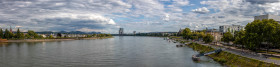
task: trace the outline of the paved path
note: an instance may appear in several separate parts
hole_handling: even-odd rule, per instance
[[[272,63],[279,65],[280,65],[280,61],[279,60],[269,59],[264,56],[260,54],[258,54],[254,52],[246,51],[242,51],[244,50],[229,47],[223,46],[219,46],[206,44],[199,42],[197,42],[197,43],[208,46],[213,47],[211,48],[217,49],[222,48],[223,50],[224,51],[225,51],[235,54],[246,57],[260,60],[265,62]]]

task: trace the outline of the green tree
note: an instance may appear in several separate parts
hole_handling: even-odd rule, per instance
[[[32,30],[28,30],[28,34],[30,37],[31,38],[40,38],[39,35]]]
[[[35,37],[35,32],[31,30],[28,30],[27,34],[31,37],[29,38],[35,38],[34,35]]]
[[[34,38],[40,38],[40,36],[36,33],[35,32]]]
[[[92,34],[92,37],[96,37],[96,34]]]
[[[234,44],[242,45],[242,49],[244,46],[245,42],[246,42],[244,37],[245,37],[246,32],[243,30],[242,30],[238,32],[237,31],[234,37]]]
[[[20,37],[18,38],[23,39],[25,38],[25,37],[24,33],[20,33]]]
[[[0,38],[4,38],[4,33],[2,29],[0,29]]]
[[[19,39],[23,39],[24,38],[24,34],[20,32],[19,27],[15,36],[15,38]]]
[[[204,38],[203,36],[203,41],[206,43],[211,43],[214,39],[214,38],[211,34],[207,34]]]
[[[9,39],[11,39],[13,37],[13,33],[9,31],[7,30],[9,29],[6,29],[4,34],[4,38]]]
[[[259,20],[257,20],[247,24],[245,28],[247,30],[245,30],[246,32],[245,37],[247,41],[245,44],[246,44],[246,47],[252,50],[257,50],[261,48],[265,48],[264,47],[268,49],[272,47],[276,47],[279,46],[279,29],[280,25],[277,23],[279,22],[277,22],[272,19],[269,20],[265,19],[261,21]]]
[[[203,38],[205,36],[205,32],[199,32],[198,36],[199,38]]]
[[[51,35],[47,38],[52,39],[54,38],[53,35]]]
[[[190,39],[194,40],[198,40],[199,39],[199,35],[198,32],[195,32],[191,34]]]
[[[41,35],[38,35],[39,40],[40,39],[41,39],[45,38]]]
[[[92,37],[92,35],[88,34],[87,37]]]
[[[33,38],[28,34],[27,33],[24,37],[28,39],[29,39]]]
[[[182,34],[184,39],[190,39],[191,37],[192,32],[191,31],[189,28],[185,28],[182,32],[181,34]]]
[[[60,38],[62,37],[62,34],[61,33],[57,33],[57,37]]]
[[[221,40],[228,43],[231,41],[235,40],[234,39],[233,35],[229,32],[228,32],[224,33],[224,34]]]

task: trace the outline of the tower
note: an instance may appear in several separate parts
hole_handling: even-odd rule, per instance
[[[12,32],[12,29],[10,25],[10,32]]]
[[[123,35],[123,30],[125,29],[121,28],[119,30],[119,35]]]

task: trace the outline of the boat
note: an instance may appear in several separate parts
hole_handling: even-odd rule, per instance
[[[196,61],[200,61],[199,57],[195,56],[197,55],[192,55],[192,60]]]

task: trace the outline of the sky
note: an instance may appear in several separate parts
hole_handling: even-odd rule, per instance
[[[96,32],[109,33],[113,34],[118,33],[119,28],[124,28],[124,33],[132,33],[133,31],[140,32],[177,32],[180,28],[184,28],[188,27],[192,30],[211,29],[218,29],[219,26],[224,25],[232,25],[232,24],[245,26],[254,20],[254,16],[269,14],[276,15],[280,15],[280,0],[0,0],[0,27],[4,29],[11,26],[15,31],[17,27],[23,31],[32,30],[40,32],[41,31],[71,31]]]

